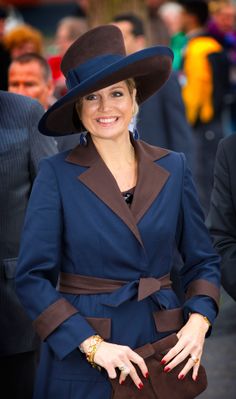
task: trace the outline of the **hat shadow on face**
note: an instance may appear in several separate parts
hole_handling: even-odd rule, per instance
[[[148,48],[127,56],[125,50],[124,42],[122,34],[119,28],[113,25],[102,25],[87,32],[74,42],[64,55],[61,65],[62,72],[65,75],[68,91],[65,95],[49,108],[42,118],[39,123],[39,130],[44,134],[51,136],[58,136],[76,133],[80,132],[84,130],[83,126],[75,109],[75,103],[82,97],[90,93],[124,80],[131,78],[135,80],[137,92],[137,101],[139,105],[157,91],[167,80],[170,74],[173,57],[173,53],[168,47],[162,46],[156,46]]]

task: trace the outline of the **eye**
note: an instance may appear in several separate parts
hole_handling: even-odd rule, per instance
[[[98,97],[94,94],[90,94],[88,95],[83,98],[87,101],[90,101],[98,99],[96,98]]]
[[[36,85],[34,82],[26,82],[25,85],[27,87],[32,87]]]
[[[119,97],[123,96],[123,92],[121,91],[116,90],[112,92],[112,97]]]

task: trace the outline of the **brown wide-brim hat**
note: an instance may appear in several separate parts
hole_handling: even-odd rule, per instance
[[[162,46],[156,46],[147,48],[127,56],[125,51],[125,47],[122,33],[119,28],[113,25],[104,25],[90,30],[80,37],[72,44],[63,57],[61,65],[61,70],[65,76],[68,92],[50,107],[39,122],[39,130],[44,134],[50,136],[58,136],[82,132],[84,128],[75,108],[75,103],[82,97],[88,94],[124,80],[131,78],[135,80],[137,92],[137,101],[139,105],[157,91],[167,80],[170,74],[173,57],[173,53],[168,47]]]

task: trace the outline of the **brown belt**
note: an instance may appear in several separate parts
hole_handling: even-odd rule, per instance
[[[158,291],[162,288],[171,288],[172,283],[170,279],[170,274],[157,278],[151,277],[141,278],[133,282],[127,281],[107,279],[68,273],[61,272],[59,277],[58,290],[63,293],[76,294],[76,295],[85,294],[111,293],[125,286],[133,283],[137,285],[138,295],[138,301],[139,301]]]

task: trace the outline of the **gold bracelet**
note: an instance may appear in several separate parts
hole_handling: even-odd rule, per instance
[[[193,313],[189,313],[189,317],[192,316],[190,315],[195,313],[201,316],[202,318],[203,316],[203,318],[208,325],[208,327],[211,327],[211,323],[208,318],[200,313],[195,312]]]
[[[211,323],[207,317],[202,315],[201,315],[204,319],[208,325],[208,327],[211,327]]]
[[[94,361],[94,357],[97,350],[101,343],[104,341],[103,338],[98,335],[94,335],[90,338],[90,342],[88,347],[86,351],[86,358],[88,362],[93,366],[91,367],[99,368],[97,369],[101,370],[101,367],[97,365]]]

